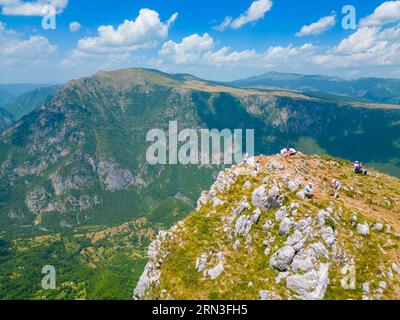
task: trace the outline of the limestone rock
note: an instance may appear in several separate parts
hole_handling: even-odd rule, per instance
[[[285,243],[286,246],[291,246],[296,252],[300,250],[303,247],[306,240],[306,238],[299,230],[295,230],[294,234],[288,238],[288,239]]]
[[[312,270],[314,266],[313,261],[315,258],[315,254],[313,250],[309,248],[307,249],[301,249],[296,255],[291,265],[291,269],[294,271],[308,271]]]
[[[263,290],[259,291],[259,299],[262,300],[279,300],[279,296],[276,294],[267,290]]]
[[[288,188],[291,192],[295,192],[296,191],[300,188],[301,182],[299,179],[293,179],[295,180],[290,180],[288,183]]]
[[[255,190],[254,191],[252,197],[252,201],[255,207],[259,208],[260,210],[265,211],[271,210],[278,207],[282,205],[283,200],[278,187],[275,186],[267,190],[265,186],[263,185]]]
[[[335,241],[335,237],[333,229],[329,226],[330,227],[324,227],[320,229],[320,233],[324,241],[330,246],[332,246]]]
[[[292,290],[296,293],[296,297],[303,300],[320,300],[324,297],[329,281],[328,274],[329,276],[329,265],[321,263],[318,270],[312,270],[308,272],[303,275],[294,275],[288,276],[286,280],[286,284],[287,288]]]
[[[287,217],[286,207],[281,207],[275,214],[275,221],[278,222],[282,221],[283,219]]]
[[[124,189],[129,185],[133,183],[134,178],[130,170],[120,168],[118,164],[113,160],[107,159],[103,156],[101,156],[99,161],[97,165],[97,169],[100,179],[106,187],[106,189],[112,192],[120,191]]]
[[[213,207],[215,208],[224,204],[224,202],[220,199],[217,197],[216,196],[213,200]]]
[[[264,223],[262,230],[263,228],[263,231],[267,232],[271,227],[273,224],[271,220],[267,220],[265,224]]]
[[[204,271],[207,265],[208,255],[207,253],[203,253],[201,256],[196,259],[196,263],[195,268],[198,272],[200,272]]]
[[[154,267],[153,263],[149,262],[145,267],[144,271],[139,279],[135,289],[134,288],[133,298],[134,300],[138,300],[142,299],[145,295],[147,290],[149,290],[157,286],[158,284],[159,279],[160,275],[160,270]]]
[[[247,181],[243,186],[244,189],[250,189],[251,187],[252,186],[250,181]]]
[[[224,267],[222,263],[223,262],[219,262],[216,267],[213,268],[208,270],[207,273],[211,280],[215,280],[216,278],[220,276],[224,269]]]
[[[45,188],[40,186],[36,188],[30,192],[26,195],[25,203],[28,209],[33,213],[37,215],[38,214],[44,210],[48,205],[49,201],[49,195],[45,189]]]
[[[357,232],[362,235],[366,236],[369,235],[370,231],[368,223],[365,222],[364,224],[358,223],[357,226]]]
[[[279,229],[279,233],[281,236],[285,236],[285,237],[289,236],[289,235],[291,231],[291,220],[288,218],[284,218],[286,219],[283,219],[280,225]]]
[[[301,199],[302,200],[306,199],[305,198],[305,192],[302,190],[296,193],[297,198]]]
[[[276,253],[271,256],[270,261],[270,265],[271,267],[280,271],[286,271],[291,263],[295,255],[295,251],[292,247],[288,246],[285,246],[277,251]]]

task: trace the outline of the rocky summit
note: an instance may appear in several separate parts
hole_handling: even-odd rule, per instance
[[[202,193],[196,211],[167,231],[161,231],[149,248],[149,260],[133,294],[134,299],[257,299],[266,300],[289,299],[313,300],[326,299],[400,299],[400,254],[398,249],[400,242],[400,179],[371,171],[367,176],[354,174],[352,163],[338,159],[316,156],[306,156],[300,153],[291,157],[281,156],[261,156],[221,172],[211,189]],[[339,180],[341,187],[338,197],[334,198],[334,191],[331,185],[333,179]],[[308,183],[314,184],[313,197],[306,197],[304,190]],[[253,169],[255,160],[261,162],[258,170]]]

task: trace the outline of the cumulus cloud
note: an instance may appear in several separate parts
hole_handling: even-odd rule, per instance
[[[215,41],[207,32],[201,36],[197,34],[193,34],[182,39],[182,41],[178,43],[171,40],[165,43],[164,44],[159,52],[159,56],[161,59],[161,63],[172,63],[178,65],[220,65],[232,63],[236,64],[241,62],[248,61],[251,57],[255,58],[256,54],[255,50],[235,51],[231,51],[229,47],[224,47],[218,50],[215,50]]]
[[[360,28],[354,33],[340,42],[338,46],[334,48],[334,51],[338,53],[349,54],[364,52],[370,50],[376,43],[378,34],[380,33],[380,29],[376,27],[363,27],[365,28]]]
[[[236,51],[228,47],[217,48],[216,41],[207,33],[201,36],[196,34],[183,38],[181,42],[167,41],[159,52],[159,65],[174,65],[202,71],[202,67],[224,66],[224,70],[241,67],[259,69],[273,69],[289,71],[339,74],[343,76],[367,75],[369,71],[371,75],[378,75],[387,76],[391,71],[400,69],[400,24],[391,27],[386,28],[378,27],[364,27],[359,29],[333,46],[315,46],[308,43],[298,46],[291,45],[283,46],[271,46],[264,51],[258,51],[251,49]]]
[[[308,43],[298,46],[290,45],[284,46],[278,45],[272,46],[261,52],[250,49],[239,51],[234,51],[228,47],[216,48],[216,42],[207,33],[202,36],[194,35],[185,38],[180,42],[169,41],[159,52],[160,61],[201,70],[201,66],[224,66],[224,69],[236,67],[274,69],[290,71],[339,74],[343,76],[353,76],[378,75],[385,76],[393,74],[394,70],[400,70],[400,23],[396,25],[396,21],[400,21],[400,15],[397,10],[400,1],[389,1],[379,6],[373,14],[361,20],[363,26],[358,29],[351,34],[334,45],[326,45],[314,46]],[[322,17],[319,21],[303,27],[295,36],[299,37],[320,34],[332,28],[337,22],[337,15],[333,12],[330,16]],[[218,29],[223,30],[231,26],[236,19],[227,16]],[[211,45],[198,47],[206,40]]]
[[[46,6],[50,5],[54,7],[57,13],[61,13],[68,5],[68,0],[37,0],[33,1],[11,0],[0,0],[0,6],[2,10],[1,11],[3,15],[26,16],[42,16],[46,14]]]
[[[302,37],[310,35],[318,35],[326,31],[331,29],[336,23],[336,14],[332,14],[332,15],[324,17],[322,17],[319,21],[312,23],[313,24],[303,26],[300,31],[295,35],[298,37]]]
[[[76,32],[80,30],[82,26],[81,25],[79,22],[75,21],[73,23],[72,21],[69,25],[69,30],[72,32]]]
[[[29,64],[44,61],[57,50],[57,46],[51,44],[47,38],[42,36],[31,36],[27,39],[20,39],[19,35],[13,30],[7,29],[4,23],[0,22],[0,63],[3,65],[9,65],[14,63],[19,64]]]
[[[294,59],[297,56],[299,58],[312,52],[314,48],[312,45],[308,44],[298,47],[289,46],[285,47],[278,46],[269,48],[264,52],[259,53],[255,50],[232,51],[231,48],[225,46],[219,49],[215,48],[215,41],[207,32],[203,35],[194,34],[184,38],[178,43],[170,40],[164,44],[159,52],[160,63],[173,63],[179,65],[197,65],[220,66],[251,66],[255,67],[270,66],[272,63],[277,64],[288,63],[292,57],[293,63],[300,60]]]
[[[211,65],[218,65],[218,66],[231,64],[238,65],[245,65],[249,63],[253,59],[257,58],[258,54],[255,50],[231,51],[230,47],[224,47],[215,52],[210,51],[205,53],[203,57],[205,63]]]
[[[360,26],[364,27],[367,26],[381,26],[389,23],[393,23],[400,22],[400,1],[389,1],[385,2],[375,9],[374,13],[360,21]]]
[[[318,64],[328,68],[357,69],[376,67],[396,67],[400,66],[400,24],[393,27],[385,29],[378,27],[364,27],[359,29],[349,37],[343,40],[335,47],[331,51],[324,54],[317,55],[314,60]]]
[[[51,44],[46,37],[40,36],[32,36],[26,40],[16,40],[11,42],[4,45],[0,48],[0,55],[6,58],[12,58],[36,60],[40,60],[48,58],[49,55],[53,53],[57,50],[57,46]]]
[[[212,37],[206,32],[203,36],[196,34],[191,35],[182,39],[181,43],[177,43],[171,40],[165,43],[164,44],[159,52],[160,57],[164,58],[166,60],[177,64],[181,64],[196,63],[201,60],[202,56],[205,52],[209,52],[214,47],[214,41]]]
[[[371,70],[372,74],[380,74],[385,77],[391,71],[400,67],[400,24],[388,25],[390,23],[394,23],[400,21],[400,1],[388,1],[376,8],[373,14],[361,19],[360,27],[353,33],[340,41],[337,45],[325,48],[320,48],[318,53],[314,54],[310,62],[310,68],[329,70],[340,70],[349,74],[365,75],[367,70]]]
[[[98,37],[89,37],[79,40],[78,45],[78,50],[88,53],[97,54],[113,54],[131,52],[141,48],[149,48],[155,46],[159,40],[166,38],[170,27],[176,19],[178,15],[177,13],[173,14],[169,20],[164,24],[160,19],[159,14],[155,11],[148,9],[141,9],[137,18],[133,21],[127,20],[115,29],[113,26],[100,26],[98,29]]]
[[[231,17],[226,17],[222,23],[219,26],[215,27],[216,30],[221,31],[225,30],[226,28],[230,27],[234,29],[239,29],[244,25],[258,20],[263,19],[266,13],[272,9],[273,3],[271,0],[254,0],[248,9],[238,17],[234,19]]]

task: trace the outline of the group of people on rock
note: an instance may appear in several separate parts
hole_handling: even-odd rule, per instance
[[[252,161],[253,171],[258,172],[259,172],[261,168],[261,164],[259,160],[254,161],[256,162]],[[246,152],[243,156],[243,161],[246,166],[250,165],[249,164],[249,154]]]
[[[330,182],[334,192],[333,195],[333,199],[337,199],[339,196],[339,192],[341,189],[342,185],[338,180],[334,179]],[[363,168],[363,166],[362,162],[356,161],[354,164],[354,173],[357,174],[367,175],[368,171],[367,170]],[[314,184],[311,182],[309,182],[304,189],[304,193],[306,198],[312,198],[314,194]]]
[[[297,150],[296,150],[293,148],[285,148],[281,150],[280,154],[286,156],[292,156],[297,154]]]
[[[334,192],[333,195],[333,199],[337,199],[339,196],[339,192],[342,186],[341,182],[335,179],[330,182]],[[308,182],[303,191],[306,198],[313,198],[315,189],[313,182]],[[354,161],[354,173],[357,174],[367,175],[368,171],[363,167],[363,163],[359,161]],[[280,154],[284,156],[292,156],[297,154],[297,151],[293,148],[285,148],[281,150]],[[253,164],[253,169],[255,172],[259,172],[261,163],[258,159]],[[249,157],[248,153],[244,153],[243,158],[244,163],[247,167],[249,161]]]
[[[368,173],[368,171],[363,168],[363,163],[358,161],[355,161],[354,166],[354,172],[357,174],[367,175]]]
[[[303,191],[305,196],[306,197],[310,199],[313,198],[314,194],[314,185],[312,182],[308,182],[306,186]],[[340,189],[341,189],[341,183],[338,181],[334,179],[331,183],[332,186],[334,191],[333,198],[336,199],[338,198]]]
[[[339,197],[339,192],[341,189],[342,185],[338,180],[334,179],[331,181],[331,185],[333,189],[333,198],[336,199]],[[308,182],[303,191],[306,198],[312,198],[314,195],[315,188],[313,182]],[[357,174],[367,175],[368,171],[363,167],[363,163],[359,161],[355,161],[354,164],[354,173]],[[293,148],[285,148],[281,150],[280,154],[284,156],[289,156],[296,155],[297,151]]]

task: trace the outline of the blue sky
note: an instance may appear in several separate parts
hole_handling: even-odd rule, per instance
[[[337,0],[333,1],[319,0],[232,0],[204,1],[182,0],[25,0],[0,0],[0,83],[38,82],[43,83],[61,83],[71,79],[89,75],[99,70],[110,70],[132,66],[156,68],[170,73],[187,72],[206,79],[221,80],[231,80],[273,71],[321,74],[353,78],[369,76],[400,78],[400,1]],[[342,28],[342,7],[351,4],[355,10],[356,29],[346,29]],[[46,10],[45,5],[52,5],[56,11],[56,29],[47,30],[42,29],[42,20]]]

